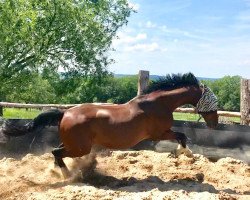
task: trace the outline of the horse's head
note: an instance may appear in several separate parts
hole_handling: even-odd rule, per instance
[[[205,85],[201,85],[202,94],[200,99],[196,106],[197,112],[202,115],[202,116],[207,124],[208,127],[210,128],[214,128],[217,126],[218,122],[218,116],[217,112],[218,108],[218,102],[217,98],[210,88]]]

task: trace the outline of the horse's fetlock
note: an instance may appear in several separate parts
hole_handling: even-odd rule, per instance
[[[60,149],[57,148],[52,150],[52,154],[56,157],[62,157],[62,153]]]

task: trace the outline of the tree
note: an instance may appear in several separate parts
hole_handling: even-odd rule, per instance
[[[221,110],[234,111],[240,111],[240,81],[241,77],[239,76],[225,76],[224,78],[218,79],[214,81],[202,81],[206,84],[211,88],[218,98],[219,104],[219,109]]]
[[[49,81],[55,90],[56,95],[59,102],[68,103],[73,103],[96,102],[101,102],[120,103],[124,103],[136,96],[137,90],[137,76],[126,77],[120,78],[115,78],[111,75],[104,77],[100,80],[99,80],[94,77],[83,77],[76,71],[74,72],[70,72],[64,73],[60,79],[53,82]]]
[[[25,70],[19,73],[16,73],[12,79],[4,80],[4,87],[0,87],[0,94],[3,94],[2,95],[1,99],[5,101],[12,102],[34,103],[55,103],[56,99],[56,97],[54,89],[47,80],[43,79],[41,75],[38,73],[31,72],[27,70]],[[2,81],[2,79],[1,78],[0,81],[0,85]]]
[[[110,48],[112,40],[116,34],[117,29],[127,22],[127,17],[130,15],[131,11],[126,0],[101,0],[97,1],[83,0],[76,0],[72,1],[68,0],[2,0],[0,4],[0,76],[10,78],[16,73],[26,70],[35,71],[47,67],[56,70],[60,67],[66,70],[77,70],[84,75],[105,75],[106,67],[111,61],[107,56],[107,52]]]
[[[124,103],[130,100],[136,96],[137,94],[137,88],[138,76],[136,75],[132,76],[127,76],[120,78],[115,78],[114,81],[114,86],[115,86],[113,90],[114,91],[112,95],[111,97],[110,95],[109,101],[116,103]]]

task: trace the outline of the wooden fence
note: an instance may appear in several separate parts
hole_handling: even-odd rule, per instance
[[[248,125],[250,125],[250,80],[245,79],[241,79],[241,112],[239,112],[218,111],[218,116],[231,117],[236,117],[241,118],[241,124]],[[74,106],[78,105],[80,104],[24,104],[18,103],[0,102],[0,116],[4,115],[3,114],[3,107],[14,108],[32,108],[41,109],[48,108],[46,109],[52,108],[67,109]],[[140,95],[142,92],[147,86],[149,82],[149,73],[150,72],[141,70],[140,72],[139,70],[138,89],[138,93],[136,94]],[[178,108],[174,111],[176,112],[187,113],[195,113],[195,109],[193,108]]]
[[[30,104],[14,103],[4,102],[0,102],[0,106],[2,107],[13,108],[27,108],[44,109],[48,109],[52,108],[65,109],[71,108],[71,107],[79,105],[80,104]],[[241,117],[241,113],[239,112],[232,112],[222,111],[218,111],[218,115],[220,116],[229,117]],[[193,108],[178,108],[174,111],[176,112],[185,113],[196,113],[195,109]]]
[[[250,80],[245,79],[241,79],[241,109],[240,107],[241,115],[241,124],[246,125],[250,125]]]

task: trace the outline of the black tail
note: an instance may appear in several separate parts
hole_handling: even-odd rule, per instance
[[[1,129],[0,130],[4,135],[17,137],[20,136],[24,135],[35,130],[44,128],[46,126],[53,126],[58,125],[62,118],[65,112],[60,110],[54,109],[47,111],[40,114],[38,116],[28,123],[24,125],[16,125],[12,123],[8,120],[5,121]]]

